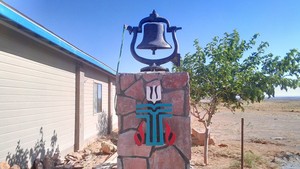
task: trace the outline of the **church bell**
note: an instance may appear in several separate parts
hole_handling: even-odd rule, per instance
[[[163,23],[155,22],[151,22],[144,25],[144,33],[142,42],[136,47],[139,49],[151,49],[153,55],[155,54],[155,50],[158,49],[170,49],[172,48],[170,44],[166,41],[165,36],[165,30],[164,25]]]

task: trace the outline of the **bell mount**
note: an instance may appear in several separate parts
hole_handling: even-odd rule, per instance
[[[149,71],[168,71],[168,69],[162,67],[159,65],[166,63],[170,61],[176,66],[180,66],[180,55],[178,52],[179,47],[176,36],[175,32],[181,29],[181,27],[171,26],[170,25],[168,20],[162,17],[158,16],[158,15],[154,9],[153,11],[149,16],[142,19],[139,23],[138,27],[127,26],[127,29],[131,35],[133,32],[133,38],[131,42],[130,49],[131,53],[136,60],[142,63],[150,65],[141,69],[142,72]],[[168,56],[164,58],[158,59],[147,59],[140,56],[136,53],[135,48],[136,41],[138,33],[142,33],[142,26],[147,23],[156,23],[154,22],[162,23],[166,24],[167,28],[166,29],[168,33],[172,33],[172,37],[174,44],[174,49],[172,53]],[[158,49],[163,49],[161,48],[151,48],[153,54],[155,54],[155,50]]]

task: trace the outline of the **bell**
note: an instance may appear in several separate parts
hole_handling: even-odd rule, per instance
[[[170,44],[167,41],[166,43],[165,35],[164,30],[165,32],[164,24],[156,22],[152,22],[144,25],[144,34],[142,42],[136,47],[139,49],[151,49],[153,55],[155,54],[155,50],[158,49],[168,49],[172,48]]]

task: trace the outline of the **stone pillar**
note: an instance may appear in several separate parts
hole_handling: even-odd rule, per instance
[[[189,109],[189,86],[188,82],[189,78],[187,73],[139,73],[135,74],[121,74],[117,75],[117,110],[119,130],[118,145],[118,169],[186,169],[190,168],[191,150],[191,133]],[[171,145],[149,146],[145,144],[138,146],[134,140],[134,136],[137,132],[139,127],[144,120],[136,117],[136,105],[149,103],[146,97],[146,86],[161,86],[161,103],[168,103],[172,104],[172,112],[168,112],[173,116],[163,120],[168,123],[172,131],[176,136],[175,142]],[[143,131],[146,131],[145,126]]]

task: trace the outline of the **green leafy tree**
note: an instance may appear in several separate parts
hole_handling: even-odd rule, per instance
[[[210,133],[210,127],[213,117],[218,110],[218,106],[224,106],[233,111],[237,109],[243,109],[243,104],[258,102],[262,101],[265,97],[274,97],[276,87],[286,90],[290,87],[294,89],[300,86],[299,78],[300,72],[300,54],[296,49],[292,49],[283,57],[275,56],[271,53],[265,54],[265,51],[269,45],[266,41],[257,45],[256,41],[259,35],[255,34],[249,41],[241,40],[238,32],[234,29],[233,33],[225,33],[223,38],[214,37],[212,42],[208,43],[204,48],[200,47],[198,40],[193,41],[196,51],[194,54],[188,53],[181,62],[183,64],[179,67],[173,67],[173,71],[184,71],[189,73],[190,79],[191,114],[197,117],[198,121],[204,124],[205,128],[204,159],[204,163],[208,165],[208,141]],[[207,102],[202,102],[204,98]]]

